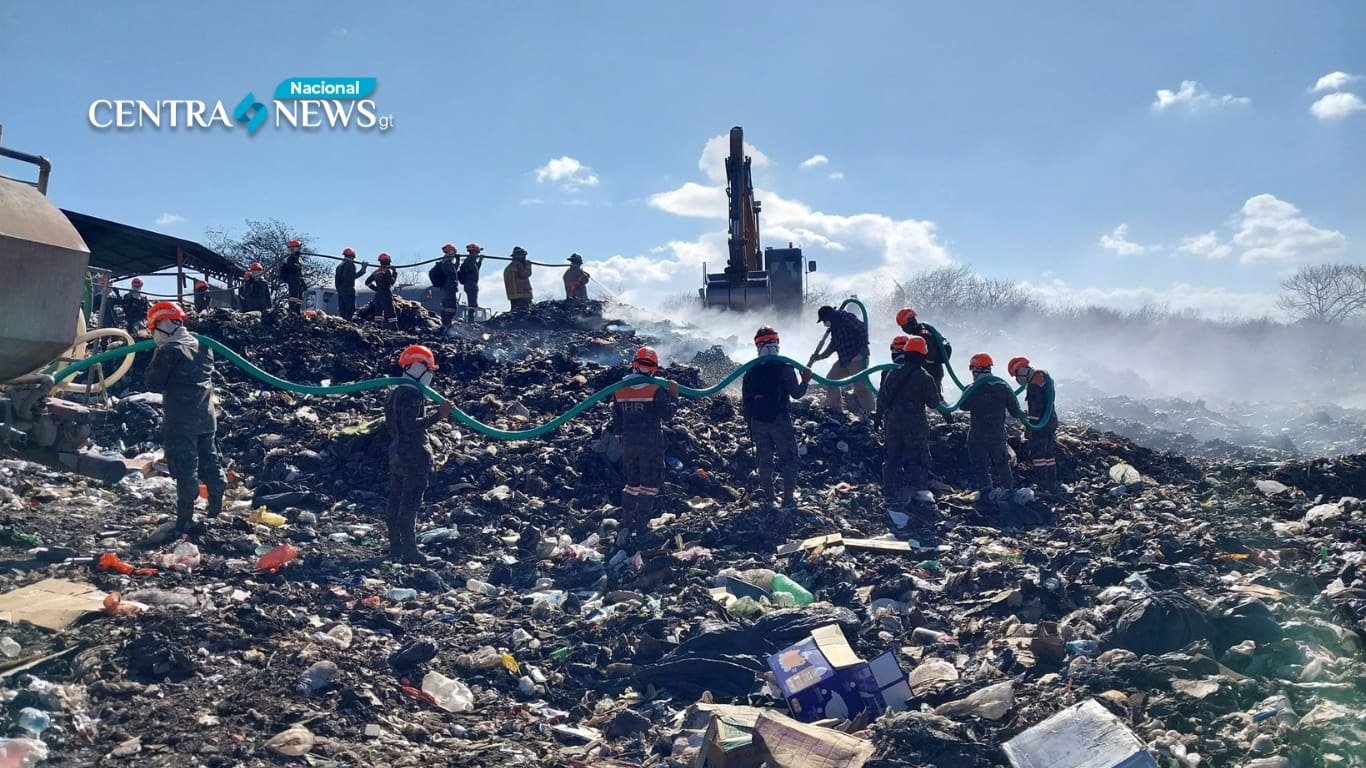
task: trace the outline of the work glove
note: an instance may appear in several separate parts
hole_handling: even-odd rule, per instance
[[[813,375],[813,372],[810,367],[804,367],[801,372],[801,382],[806,383],[810,381]]]

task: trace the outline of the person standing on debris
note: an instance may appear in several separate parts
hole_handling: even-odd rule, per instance
[[[475,310],[479,309],[478,300],[480,270],[482,266],[483,259],[481,246],[476,243],[469,243],[466,247],[466,255],[460,265],[457,275],[459,283],[466,295],[469,311],[468,322],[475,322]]]
[[[355,262],[355,251],[348,246],[342,253],[344,260],[337,265],[334,275],[334,285],[337,295],[339,313],[345,320],[351,321],[355,314],[355,281],[367,273],[368,263],[362,263],[358,271]]]
[[[365,280],[365,285],[375,293],[371,303],[372,315],[376,317],[388,327],[397,329],[397,318],[392,290],[397,280],[397,273],[391,266],[391,257],[386,253],[381,252],[378,257],[379,267]]]
[[[929,489],[929,425],[926,410],[945,405],[934,378],[924,367],[929,354],[925,339],[917,336],[897,336],[891,343],[891,359],[898,368],[883,372],[877,398],[877,410],[873,418],[874,425],[885,425],[883,476],[883,496],[889,504],[903,502],[913,497],[916,501],[934,503],[934,498]],[[946,422],[951,423],[951,416],[945,415]]]
[[[453,244],[447,243],[442,248],[443,255],[440,261],[433,266],[434,276],[439,275],[440,282],[436,284],[440,291],[441,297],[441,320],[443,329],[449,327],[455,319],[459,309],[458,291],[459,287],[458,276],[458,266],[455,261],[458,253]]]
[[[426,430],[437,422],[448,419],[453,409],[451,401],[447,400],[428,413],[421,386],[429,386],[437,369],[436,357],[428,347],[414,344],[404,349],[398,359],[403,382],[391,391],[385,405],[385,421],[390,440],[389,457],[390,479],[386,513],[389,541],[389,555],[396,562],[424,564],[430,560],[417,550],[415,529],[418,509],[427,485],[433,459],[426,446]]]
[[[563,280],[567,300],[581,300],[585,301],[588,299],[587,286],[591,276],[582,268],[583,257],[574,252],[568,259],[571,265],[564,273]]]
[[[995,489],[1014,490],[1015,484],[1010,465],[1006,435],[1006,413],[1017,418],[1025,418],[1014,393],[1005,381],[992,375],[993,359],[983,352],[972,356],[969,364],[974,382],[960,402],[960,409],[970,413],[970,427],[967,439],[968,452],[975,483],[983,501]]]
[[[813,355],[809,362],[815,362],[837,354],[837,362],[829,371],[828,377],[834,379],[848,378],[862,371],[868,366],[870,352],[867,326],[851,313],[826,305],[818,309],[818,320],[829,329],[829,345],[823,352]],[[871,414],[875,407],[875,398],[865,377],[853,385],[855,399],[865,414]],[[827,407],[836,410],[842,409],[843,403],[841,388],[832,386],[827,388],[825,402]]]
[[[301,315],[303,310],[303,294],[306,288],[302,258],[302,246],[300,241],[292,238],[288,243],[288,252],[279,269],[279,279],[286,285],[288,293],[288,310],[290,314]]]
[[[146,316],[149,304],[148,300],[142,292],[143,282],[140,278],[134,277],[131,282],[131,289],[122,297],[121,306],[124,313],[125,326],[130,335],[138,337],[140,323]]]
[[[622,496],[621,544],[632,531],[641,532],[652,517],[653,508],[663,480],[665,442],[661,424],[672,417],[678,409],[678,383],[671,380],[665,389],[649,381],[635,381],[654,376],[659,370],[659,355],[651,347],[639,347],[630,363],[631,371],[623,380],[631,383],[615,392],[612,410],[612,430],[620,437],[625,484]]]
[[[934,326],[920,321],[915,310],[909,307],[899,310],[896,316],[896,323],[907,335],[922,337],[926,341],[927,351],[923,367],[933,378],[942,396],[942,383],[945,373],[945,368],[952,353],[952,346]]]
[[[194,284],[194,304],[196,312],[202,312],[210,308],[211,304],[211,297],[209,291],[209,284],[203,280],[196,280]]]
[[[800,383],[796,371],[789,365],[776,359],[780,352],[779,334],[772,326],[761,326],[756,333],[754,341],[759,358],[776,358],[756,365],[747,371],[742,379],[742,411],[755,449],[760,492],[764,500],[771,503],[776,499],[773,482],[775,452],[777,457],[777,469],[783,483],[782,508],[796,508],[795,491],[797,476],[797,443],[789,408],[789,401],[799,399],[806,395],[812,372],[810,368],[802,368]]]
[[[510,262],[503,272],[507,297],[514,312],[528,310],[533,300],[533,295],[531,283],[532,268],[527,259],[528,252],[519,246],[513,249]]]
[[[1007,368],[1010,375],[1020,384],[1026,386],[1026,407],[1029,423],[1025,430],[1027,452],[1030,457],[1033,479],[1041,492],[1054,492],[1058,489],[1056,459],[1057,446],[1056,435],[1059,424],[1054,406],[1054,381],[1046,371],[1032,368],[1028,359],[1023,357],[1015,357],[1009,361]]]
[[[179,534],[188,532],[193,524],[194,504],[199,495],[199,483],[203,482],[208,492],[206,517],[216,517],[222,510],[227,481],[220,465],[216,441],[216,424],[211,377],[214,358],[212,351],[197,340],[183,325],[188,316],[176,303],[162,300],[147,311],[146,322],[156,347],[145,373],[145,383],[148,391],[162,394],[163,400],[163,436],[165,457],[170,473],[176,484],[177,514],[175,531]]]
[[[241,301],[243,311],[248,312],[255,311],[266,312],[270,307],[270,298],[269,289],[263,277],[264,267],[258,262],[253,262],[248,272],[244,274],[243,284],[239,290],[239,297]]]

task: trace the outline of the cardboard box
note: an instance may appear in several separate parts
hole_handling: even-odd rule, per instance
[[[753,742],[753,733],[762,710],[746,707],[733,707],[713,711],[704,736],[701,749],[693,763],[693,768],[758,768],[765,762],[761,750]]]
[[[847,718],[867,710],[870,721],[883,713],[885,705],[877,680],[869,663],[860,658],[849,645],[838,625],[834,624],[817,628],[808,638],[769,657],[768,663],[794,717],[805,723],[829,717]]]
[[[1156,763],[1141,742],[1129,728],[1094,699],[1087,700],[1065,709],[1009,740],[1002,745],[1010,764],[1016,768],[1158,768]]]

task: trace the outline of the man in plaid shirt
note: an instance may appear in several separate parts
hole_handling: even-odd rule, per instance
[[[812,362],[836,355],[838,360],[828,373],[829,378],[840,379],[849,377],[867,368],[869,361],[869,339],[866,325],[853,314],[830,306],[821,306],[818,312],[818,320],[829,329],[830,339],[827,349],[822,353],[812,358]],[[853,385],[853,393],[862,413],[871,414],[875,409],[875,397],[865,377]],[[829,387],[826,392],[826,407],[837,410],[842,408],[841,388]]]

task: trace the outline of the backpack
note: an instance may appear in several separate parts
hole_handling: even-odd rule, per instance
[[[442,265],[438,262],[429,269],[428,276],[432,285],[439,288],[445,286],[447,278],[446,272],[442,269]]]
[[[477,282],[479,277],[479,271],[478,266],[474,260],[470,259],[465,259],[461,264],[458,270],[457,277],[460,282],[467,283]]]
[[[757,366],[750,372],[751,386],[746,394],[745,406],[750,417],[756,421],[767,423],[775,422],[786,409],[788,396],[780,381],[783,366],[779,363],[772,363]]]

